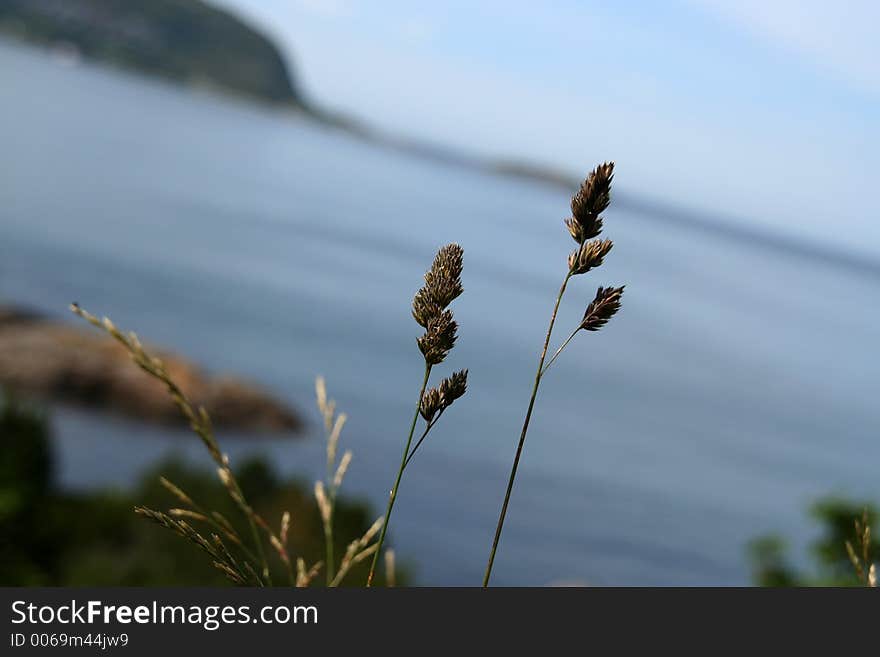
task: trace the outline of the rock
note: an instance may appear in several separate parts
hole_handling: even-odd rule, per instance
[[[54,322],[29,312],[0,306],[0,385],[24,394],[118,412],[140,419],[167,424],[186,424],[162,384],[145,373],[133,363],[127,351],[108,336],[86,326],[80,327]],[[170,375],[193,402],[206,406],[216,428],[259,431],[291,431],[301,429],[301,421],[293,411],[256,385],[230,376],[210,376],[183,358],[147,346],[148,351],[162,359]]]

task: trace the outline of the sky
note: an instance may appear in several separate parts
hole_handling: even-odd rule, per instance
[[[484,1],[409,2],[388,0],[218,0],[273,36],[290,59],[297,83],[318,103],[354,115],[382,129],[492,156],[521,158],[582,174],[601,160],[615,159],[617,187],[670,203],[739,218],[744,222],[853,248],[880,257],[880,224],[874,196],[880,182],[880,3],[870,0],[835,2],[812,0],[687,0],[608,2],[560,0],[554,2]]]

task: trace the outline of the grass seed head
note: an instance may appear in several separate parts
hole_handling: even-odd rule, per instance
[[[569,269],[572,275],[577,275],[586,273],[595,268],[603,264],[604,258],[610,251],[613,246],[612,240],[593,240],[585,242],[577,249],[570,254],[568,258],[568,263]]]
[[[454,243],[442,247],[436,255],[431,268],[425,275],[425,284],[424,289],[428,291],[432,301],[442,308],[446,308],[450,304],[464,291],[461,281],[461,275],[463,267],[463,248],[459,245]]]
[[[425,333],[417,339],[418,346],[428,364],[435,365],[443,361],[454,346],[457,338],[457,325],[450,310],[446,310],[438,316],[431,319],[428,323]]]
[[[325,523],[329,520],[332,514],[332,508],[329,500],[326,494],[324,484],[322,481],[316,481],[314,488],[314,492],[316,500],[322,519]]]
[[[424,277],[425,283],[417,292],[413,300],[412,314],[415,320],[426,329],[431,320],[437,318],[463,291],[461,276],[463,264],[463,249],[457,244],[450,244],[441,248],[435,257],[431,267]]]
[[[618,288],[608,287],[599,287],[594,299],[588,306],[583,317],[580,328],[588,331],[596,331],[603,327],[621,307],[621,299],[625,285]]]
[[[414,297],[412,307],[412,313],[413,317],[419,325],[426,328],[431,319],[436,317],[442,313],[443,307],[436,303],[431,297],[430,293],[424,287],[419,289]]]
[[[420,413],[424,420],[429,423],[431,422],[436,414],[441,408],[441,403],[439,390],[436,388],[431,388],[427,390],[422,398],[420,405]]]
[[[440,383],[439,390],[440,400],[441,404],[444,409],[450,406],[457,399],[461,397],[465,394],[467,387],[467,380],[468,370],[464,369],[454,373]]]
[[[352,459],[352,452],[348,449],[343,455],[339,462],[339,464],[335,473],[332,483],[334,490],[338,489],[341,485]]]
[[[602,220],[600,215],[610,204],[614,162],[606,162],[596,167],[589,175],[571,201],[572,218],[566,220],[566,224],[572,236],[579,244],[598,235],[602,229]]]

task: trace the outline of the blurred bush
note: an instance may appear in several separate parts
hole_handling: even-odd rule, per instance
[[[197,469],[177,461],[169,461],[149,469],[129,491],[74,492],[61,490],[54,484],[51,439],[45,414],[6,395],[0,408],[0,443],[4,455],[0,463],[0,585],[27,586],[111,585],[148,586],[228,585],[228,581],[212,567],[197,548],[132,512],[136,503],[163,509],[177,504],[175,499],[158,483],[159,475],[168,477],[206,507],[219,510],[232,520],[240,515],[213,472]],[[257,511],[270,522],[278,523],[284,508],[291,512],[290,542],[293,553],[303,556],[310,564],[322,560],[324,552],[322,524],[308,485],[295,480],[282,480],[262,459],[247,461],[236,471],[240,482]],[[363,535],[374,517],[367,505],[341,498],[337,509],[336,542],[340,554],[349,542]],[[362,585],[366,578],[368,564],[361,564],[350,574],[347,583]],[[398,571],[398,583],[406,583],[406,573]],[[285,581],[280,572],[274,581]]]
[[[787,542],[779,535],[766,535],[753,540],[748,547],[754,582],[761,586],[856,586],[860,583],[846,549],[847,541],[858,545],[854,523],[867,511],[868,524],[875,530],[878,516],[876,507],[868,503],[830,496],[819,500],[810,508],[810,514],[820,527],[820,534],[810,547],[813,570],[806,571],[793,566],[789,557]],[[869,560],[876,562],[880,556],[880,544],[874,537],[869,544]]]

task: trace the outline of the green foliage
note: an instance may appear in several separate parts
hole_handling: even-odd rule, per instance
[[[0,406],[0,441],[3,457],[0,461],[0,581],[5,584],[13,582],[43,584],[41,564],[46,553],[52,550],[52,533],[37,520],[40,510],[45,507],[51,478],[52,464],[45,420],[38,413],[15,402],[10,396]],[[20,550],[17,546],[28,543],[30,550]]]
[[[79,493],[56,490],[51,477],[51,442],[45,418],[35,410],[7,400],[0,411],[0,442],[5,457],[0,461],[0,585],[32,586],[41,585],[69,586],[100,585],[146,586],[229,585],[228,580],[213,567],[197,547],[134,514],[133,507],[139,503],[162,509],[179,505],[177,501],[159,482],[160,475],[168,477],[206,507],[222,512],[245,535],[246,523],[213,472],[197,469],[172,459],[147,470],[130,491],[106,491]],[[282,480],[265,461],[257,459],[244,462],[235,474],[259,514],[277,524],[284,509],[289,510],[293,519],[289,539],[292,549],[312,564],[324,558],[324,546],[321,520],[308,486],[294,480]],[[373,516],[366,505],[340,498],[336,511],[336,546],[340,553],[369,527]],[[343,584],[360,585],[367,577],[367,564],[358,564]],[[280,569],[273,581],[286,581]],[[211,532],[193,522],[195,529]]]
[[[846,548],[846,542],[858,545],[855,523],[867,509],[868,525],[875,527],[878,517],[876,508],[870,504],[836,497],[828,497],[818,500],[810,509],[810,514],[821,526],[821,533],[811,546],[810,551],[814,566],[814,572],[801,571],[792,566],[787,557],[787,544],[781,537],[773,535],[759,537],[749,544],[749,554],[752,565],[754,582],[761,586],[855,586],[861,585]],[[880,543],[874,538],[868,547],[869,561],[876,561],[880,556]]]
[[[46,420],[35,410],[23,406],[14,400],[11,396],[7,396],[0,407],[0,436],[18,436],[19,440],[3,441],[3,451],[4,457],[0,462],[0,518],[10,517],[25,511],[24,505],[38,503],[41,492],[46,490],[51,479],[52,465],[47,437]],[[26,471],[30,474],[25,481],[20,481],[20,468]]]

